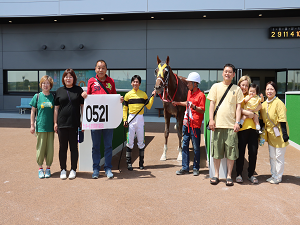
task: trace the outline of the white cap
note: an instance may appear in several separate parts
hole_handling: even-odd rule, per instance
[[[200,75],[196,72],[192,72],[187,76],[189,77],[185,80],[190,81],[200,83],[201,79],[200,81]]]

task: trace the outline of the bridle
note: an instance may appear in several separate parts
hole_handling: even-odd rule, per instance
[[[174,94],[171,100],[168,90],[168,83],[170,75],[170,66],[165,63],[162,65],[161,65],[162,63],[161,62],[155,70],[154,74],[156,77],[156,79],[161,81],[162,83],[162,87],[164,91],[163,92],[163,96],[160,95],[162,94],[158,94],[162,101],[167,102],[173,102],[174,99],[176,95],[178,87],[178,78],[176,74],[174,74],[174,75],[176,79],[176,89]],[[168,71],[167,72],[166,76],[164,76],[164,70]],[[156,75],[156,70],[158,70],[157,74]]]

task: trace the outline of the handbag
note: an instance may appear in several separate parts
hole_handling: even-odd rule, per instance
[[[82,143],[84,140],[84,132],[83,132],[81,127],[78,127],[78,143]]]
[[[78,130],[78,143],[82,143],[84,140],[84,134],[81,127],[79,125]],[[67,92],[70,103],[72,104],[72,102],[70,98],[68,90],[66,90]]]
[[[221,104],[225,98],[227,94],[231,87],[232,87],[233,83],[231,83],[227,88],[222,97],[214,112],[213,118],[213,120]],[[209,127],[209,120],[206,126],[206,129],[211,130]]]
[[[38,123],[36,123],[38,111],[38,105],[39,93],[37,93],[36,102],[36,107],[37,105],[36,109],[35,118],[34,126],[35,128],[34,135],[37,136],[36,131],[37,129],[36,124]]]

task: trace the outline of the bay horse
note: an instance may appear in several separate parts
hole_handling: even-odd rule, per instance
[[[185,111],[185,107],[181,106],[174,106],[171,101],[184,102],[187,100],[187,92],[188,94],[187,82],[184,77],[179,77],[174,73],[169,65],[169,55],[164,63],[159,58],[157,55],[157,64],[158,66],[155,71],[156,81],[155,88],[156,92],[160,97],[163,102],[164,113],[165,125],[165,132],[164,130],[165,141],[163,153],[160,160],[165,160],[167,159],[166,155],[167,151],[167,144],[169,135],[169,131],[170,119],[171,115],[174,115],[177,121],[178,149],[179,153],[177,159],[178,160],[182,160],[182,146],[181,148],[182,134],[183,120]]]

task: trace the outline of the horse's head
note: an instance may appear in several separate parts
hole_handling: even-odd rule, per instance
[[[167,58],[165,62],[162,62],[157,55],[157,63],[158,67],[155,70],[156,81],[155,85],[155,89],[157,94],[161,94],[165,86],[167,86],[169,77],[169,72],[170,74],[171,69],[169,65],[169,56],[167,56]]]

